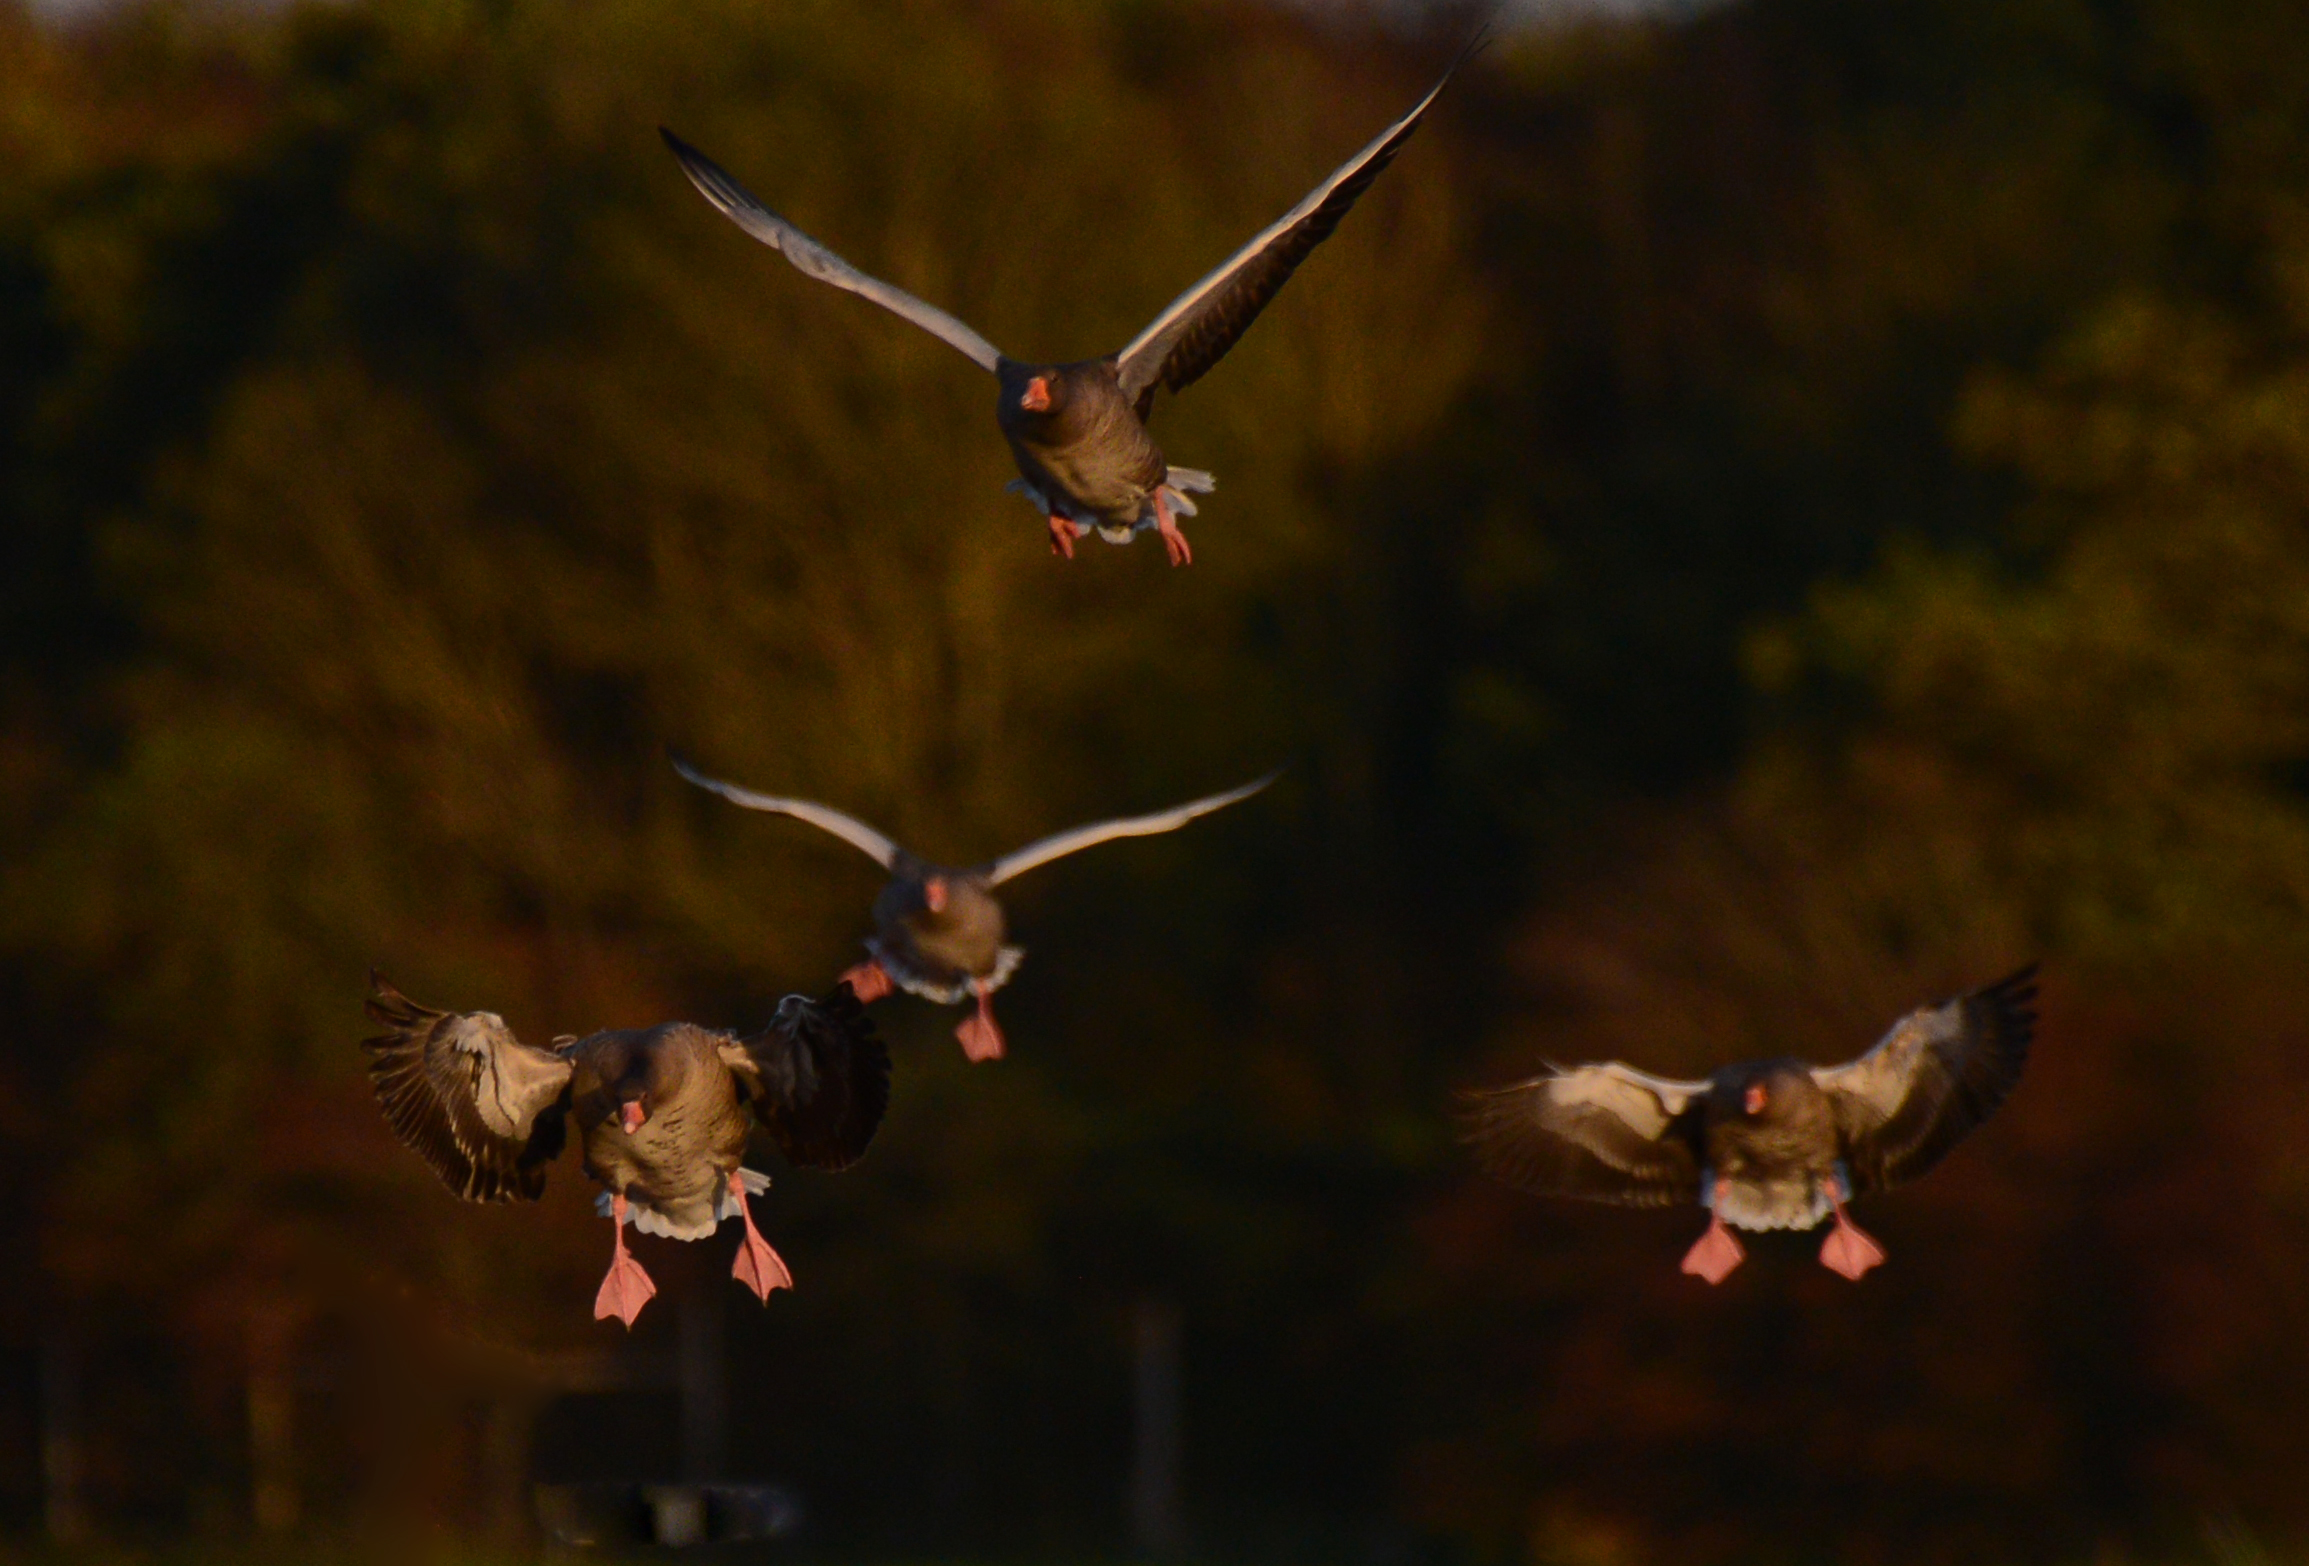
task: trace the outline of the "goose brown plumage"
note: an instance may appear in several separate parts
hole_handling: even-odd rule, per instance
[[[819,1000],[789,994],[763,1032],[746,1037],[681,1022],[560,1039],[548,1050],[522,1043],[496,1013],[446,1013],[411,1001],[381,975],[373,974],[366,1012],[390,1031],[364,1041],[376,1095],[391,1127],[465,1201],[537,1200],[574,1119],[588,1174],[605,1188],[598,1208],[613,1220],[613,1261],[596,1299],[595,1316],[631,1323],[656,1288],[625,1246],[624,1227],[679,1240],[703,1239],[734,1215],[745,1229],[732,1273],[765,1301],[773,1288],[792,1286],[792,1275],[755,1226],[745,1197],[768,1188],[768,1177],[742,1166],[750,1134],[758,1124],[796,1166],[837,1171],[861,1158],[887,1109],[889,1059],[863,1006],[845,984]]]
[[[1717,1284],[1745,1255],[1730,1229],[1810,1229],[1831,1215],[1835,1223],[1819,1254],[1824,1265],[1855,1281],[1884,1259],[1883,1248],[1851,1222],[1844,1205],[1858,1195],[1892,1188],[1924,1174],[2000,1106],[2020,1077],[2033,1038],[2036,967],[2031,965],[1989,986],[1903,1016],[1868,1053],[1839,1066],[1817,1067],[1786,1058],[1724,1066],[1705,1080],[1667,1080],[1615,1061],[1559,1070],[1509,1087],[1472,1094],[1466,1132],[1484,1166],[1504,1181],[1528,1190],[1635,1206],[1664,1206],[1696,1201],[1710,1211],[1709,1227],[1683,1260],[1683,1270]]]
[[[1158,387],[1178,393],[1217,364],[1310,254],[1330,234],[1411,137],[1451,77],[1488,36],[1479,31],[1422,99],[1287,212],[1171,303],[1128,346],[1102,357],[1066,363],[1034,363],[1011,359],[964,321],[860,270],[766,206],[706,155],[661,126],[661,135],[695,187],[715,208],[812,278],[867,298],[934,334],[997,377],[997,419],[1021,476],[1012,484],[1045,516],[1052,553],[1072,559],[1075,540],[1096,528],[1109,543],[1127,543],[1148,527],[1160,532],[1173,566],[1191,563],[1192,553],[1177,518],[1197,513],[1190,496],[1216,487],[1209,472],[1172,466],[1146,427]]]
[[[1095,823],[1062,832],[980,866],[959,869],[926,861],[862,821],[813,800],[768,795],[705,775],[677,756],[671,763],[684,779],[745,808],[792,816],[837,836],[871,857],[891,875],[873,903],[874,936],[865,941],[871,958],[842,975],[862,1000],[871,1003],[898,987],[942,1005],[975,998],[975,1012],[956,1029],[963,1051],[973,1063],[1000,1059],[1007,1047],[992,1014],[991,995],[1007,982],[1024,953],[1005,941],[1005,919],[993,888],[1033,868],[1094,845],[1121,838],[1166,833],[1259,792],[1280,776],[1280,769],[1244,785],[1163,811]]]

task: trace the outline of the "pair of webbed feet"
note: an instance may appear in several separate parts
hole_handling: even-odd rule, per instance
[[[1831,1270],[1855,1282],[1887,1258],[1882,1246],[1850,1220],[1840,1193],[1830,1191],[1835,1225],[1822,1244],[1819,1261]],[[1681,1270],[1715,1285],[1731,1273],[1745,1257],[1744,1248],[1717,1212],[1712,1212],[1709,1227],[1682,1260]],[[1727,1183],[1717,1182],[1717,1205],[1719,1209]]]
[[[991,1004],[991,989],[979,980],[971,980],[971,988],[975,997],[975,1011],[955,1031],[966,1057],[975,1064],[1003,1058],[1006,1051],[1005,1038],[994,1020]],[[869,961],[854,966],[841,975],[841,982],[848,983],[861,1004],[871,1004],[893,993],[895,983],[877,962]]]
[[[644,1305],[656,1294],[656,1284],[629,1251],[624,1237],[629,1201],[622,1192],[612,1194],[613,1260],[596,1297],[595,1319],[618,1318],[629,1330]],[[745,1187],[738,1171],[728,1176],[728,1187],[744,1225],[744,1235],[732,1267],[732,1275],[765,1302],[775,1288],[793,1288],[792,1276],[780,1257],[762,1236],[751,1218]]]
[[[1163,541],[1171,564],[1175,567],[1192,564],[1192,550],[1164,496],[1158,494],[1155,498],[1157,530]],[[1064,516],[1054,513],[1048,517],[1051,549],[1054,555],[1070,560],[1074,558],[1077,534],[1074,524]]]

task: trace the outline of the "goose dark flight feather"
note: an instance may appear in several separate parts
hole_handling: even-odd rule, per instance
[[[2036,968],[2033,964],[1988,987],[1905,1015],[1862,1057],[1842,1065],[1820,1068],[1781,1058],[1725,1066],[1703,1080],[1664,1079],[1616,1062],[1559,1069],[1520,1084],[1470,1095],[1466,1133],[1484,1167],[1506,1182],[1533,1191],[1639,1207],[1699,1202],[1712,1212],[1709,1228],[1685,1259],[1684,1270],[1718,1283],[1744,1255],[1729,1229],[1809,1228],[1832,1216],[1835,1224],[1820,1253],[1824,1264],[1854,1280],[1883,1260],[1883,1251],[1844,1212],[1847,1200],[1917,1179],[2000,1106],[2022,1073],[2033,1036]]]
[[[871,958],[843,975],[861,999],[871,1003],[898,986],[941,1005],[975,999],[975,1012],[956,1029],[965,1053],[974,1062],[1001,1058],[1007,1047],[991,1011],[991,996],[1007,982],[1024,952],[1005,942],[1005,919],[993,888],[1053,860],[1117,838],[1165,833],[1260,792],[1280,775],[1279,769],[1245,785],[1161,812],[1101,822],[1062,832],[985,864],[965,869],[935,864],[911,853],[875,829],[837,810],[809,800],[764,794],[699,772],[678,756],[671,763],[684,780],[747,809],[794,816],[849,842],[891,872],[872,909],[876,933],[866,943]]]
[[[1114,355],[1067,363],[1034,364],[1011,359],[961,320],[857,268],[765,205],[717,163],[662,126],[661,135],[693,184],[711,205],[810,277],[872,300],[950,344],[998,379],[997,420],[1021,473],[1015,484],[1045,516],[1053,553],[1072,559],[1075,541],[1095,528],[1110,543],[1127,543],[1148,527],[1160,532],[1173,565],[1191,564],[1192,554],[1177,519],[1197,513],[1190,495],[1211,492],[1216,482],[1208,472],[1172,466],[1145,427],[1158,386],[1178,392],[1212,369],[1397,155],[1462,63],[1485,41],[1479,32],[1422,99],[1283,216],[1165,308],[1136,339]]]
[[[738,1040],[722,1053],[754,1113],[784,1157],[797,1166],[831,1172],[846,1169],[861,1159],[888,1106],[889,1061],[864,1007],[848,984],[840,983],[827,997],[813,1003],[796,996],[780,1004],[779,1024],[764,1033]]]
[[[1150,415],[1158,385],[1175,394],[1202,377],[1230,350],[1302,263],[1327,238],[1408,141],[1456,71],[1487,39],[1481,32],[1467,44],[1425,96],[1283,216],[1165,308],[1129,345],[1116,354],[1117,381],[1142,421]]]
[[[747,1037],[681,1022],[560,1039],[550,1051],[526,1045],[493,1013],[448,1013],[417,1005],[375,973],[366,1011],[390,1031],[364,1041],[375,1091],[391,1128],[465,1201],[537,1200],[574,1118],[588,1174],[604,1186],[603,1211],[614,1219],[613,1261],[596,1301],[596,1315],[631,1322],[656,1289],[624,1245],[624,1225],[683,1240],[704,1238],[731,1216],[745,1224],[733,1275],[766,1300],[771,1288],[791,1286],[791,1275],[755,1227],[745,1197],[767,1188],[768,1178],[741,1166],[750,1132],[758,1123],[796,1166],[833,1170],[855,1163],[871,1141],[887,1107],[889,1059],[862,1005],[845,984],[820,1000],[788,995],[765,1030]]]

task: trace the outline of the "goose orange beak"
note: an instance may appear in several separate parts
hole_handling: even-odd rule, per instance
[[[621,1128],[626,1135],[633,1136],[647,1119],[647,1112],[640,1100],[628,1100],[621,1104],[619,1114]]]
[[[932,877],[924,884],[924,902],[929,911],[935,914],[943,912],[947,902],[948,890],[944,877]]]
[[[1048,411],[1051,405],[1050,387],[1047,377],[1038,375],[1030,379],[1018,405],[1026,411],[1039,413]]]

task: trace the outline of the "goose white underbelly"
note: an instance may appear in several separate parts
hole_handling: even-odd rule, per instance
[[[953,1004],[972,998],[973,982],[971,976],[932,973],[893,943],[870,937],[864,944],[882,968],[900,988],[937,1004]],[[1025,954],[1020,946],[1004,945],[998,949],[992,971],[978,981],[989,994],[1001,988],[1012,975]]]
[[[1702,1201],[1729,1225],[1753,1231],[1811,1228],[1827,1218],[1833,1209],[1832,1183],[1842,1179],[1840,1171],[1818,1176],[1809,1172],[1765,1179],[1752,1175],[1730,1177],[1719,1189],[1715,1172],[1706,1171],[1702,1187]]]
[[[677,1216],[660,1209],[638,1191],[629,1191],[626,1223],[641,1233],[685,1241],[706,1238],[714,1233],[722,1220],[742,1216],[735,1196],[723,1185],[716,1191],[710,1207],[710,1218],[701,1211],[702,1203],[682,1206]],[[737,1171],[747,1193],[757,1195],[769,1189],[770,1177],[757,1171],[743,1168]],[[613,1194],[603,1191],[596,1198],[597,1216],[610,1217],[613,1210]]]

